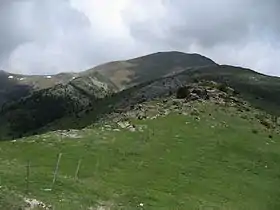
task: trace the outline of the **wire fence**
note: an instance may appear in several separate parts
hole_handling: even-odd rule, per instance
[[[62,189],[60,185],[71,185],[76,182],[81,184],[83,180],[87,180],[90,178],[98,178],[109,169],[113,168],[115,163],[114,160],[108,161],[97,153],[92,152],[94,148],[90,144],[85,144],[86,150],[91,151],[83,153],[84,150],[80,151],[68,151],[58,148],[57,153],[47,154],[42,154],[42,157],[36,150],[36,156],[34,153],[34,159],[31,157],[23,157],[26,159],[18,161],[12,158],[5,160],[0,158],[1,163],[0,166],[0,189],[2,185],[9,188],[15,188],[21,191],[24,191],[29,194],[38,190],[51,191]],[[147,135],[141,135],[141,141],[147,141],[148,138],[155,135],[155,130],[153,127]],[[125,156],[127,154],[116,149],[117,154]]]
[[[56,184],[59,178],[64,178],[66,173],[61,173],[60,177],[59,175],[62,165],[62,160],[64,156],[64,153],[59,153],[56,158],[55,162],[52,164],[38,164],[38,161],[30,159],[23,165],[17,165],[9,164],[11,175],[7,173],[1,175],[1,170],[0,173],[0,188],[6,184],[11,185],[11,183],[14,187],[18,187],[24,190],[27,195],[35,188],[39,187],[45,191],[50,191],[54,190]],[[75,162],[71,167],[68,172],[66,177],[71,179],[71,181],[78,181],[82,164],[83,163],[82,158],[78,159],[70,159]],[[69,161],[69,157],[65,154],[65,158]],[[63,163],[68,167],[67,163]]]

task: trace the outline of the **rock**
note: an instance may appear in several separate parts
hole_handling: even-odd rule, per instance
[[[195,117],[195,120],[200,121],[200,117],[196,116],[198,117]]]
[[[202,98],[205,98],[207,95],[207,90],[203,88],[198,87],[196,88],[195,88],[190,92],[193,93]]]
[[[50,210],[52,207],[47,205],[42,202],[35,199],[31,199],[25,198],[24,200],[26,204],[26,207],[23,209],[28,210],[38,209],[38,208],[46,210]]]
[[[168,101],[168,99],[163,99],[162,101],[163,103],[167,103]]]
[[[178,106],[182,104],[181,100],[178,100],[174,99],[173,98],[172,103],[174,106]]]
[[[128,127],[129,131],[134,132],[136,131],[136,129],[134,125],[132,125]]]
[[[195,100],[200,100],[198,99],[206,100],[210,99],[210,97],[206,88],[198,86],[197,85],[193,86],[189,85],[191,86],[186,86],[178,88],[176,96],[177,99],[186,99],[186,103],[187,102]]]
[[[194,108],[191,112],[190,114],[194,116],[198,116],[199,115],[199,111],[198,110]]]
[[[154,120],[152,119],[157,119],[160,115],[157,114],[157,115],[151,117],[148,119]]]
[[[118,122],[118,125],[122,128],[126,128],[130,126],[129,122],[125,121],[126,122]]]
[[[147,118],[145,114],[146,113],[141,112],[137,114],[137,118],[140,120],[146,119]]]
[[[194,101],[200,99],[200,96],[195,93],[191,93],[189,98],[187,99],[190,101]]]
[[[138,125],[137,127],[138,131],[142,132],[146,129],[147,129],[148,126],[146,125]]]

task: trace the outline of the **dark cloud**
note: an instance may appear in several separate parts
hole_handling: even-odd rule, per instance
[[[0,49],[0,67],[10,71],[18,71],[26,73],[53,73],[61,71],[82,70],[98,64],[112,60],[123,59],[141,55],[152,52],[167,50],[178,50],[188,52],[197,52],[208,56],[221,63],[225,63],[253,68],[259,71],[275,75],[280,75],[280,47],[280,25],[278,21],[280,17],[280,0],[211,0],[207,1],[201,0],[154,0],[149,2],[134,0],[46,0],[0,0],[0,26],[1,30]]]
[[[26,36],[24,34],[20,35],[18,35],[22,29],[21,26],[15,17],[17,16],[19,11],[15,6],[16,2],[18,1],[13,1],[3,0],[5,1],[0,1],[0,26],[1,30],[0,49],[0,61],[1,61],[5,60],[14,49],[20,44],[28,40]]]
[[[129,26],[131,34],[137,39],[144,43],[154,46],[154,45],[163,46],[166,48],[173,48],[185,51],[195,51],[206,54],[219,62],[245,66],[253,68],[266,73],[280,75],[280,63],[276,57],[280,56],[280,51],[278,47],[280,43],[280,25],[278,21],[280,17],[280,1],[276,0],[263,1],[261,0],[213,0],[209,1],[197,0],[177,0],[175,1],[167,0],[160,1],[161,15],[155,15],[157,11],[150,11],[149,18],[131,18],[133,15],[127,15],[126,20]]]
[[[84,14],[71,7],[69,1],[63,0],[58,1],[56,0],[28,0],[24,1],[10,1],[2,2],[0,14],[0,25],[2,33],[0,43],[0,59],[2,65],[16,71],[26,71],[30,73],[54,72],[64,70],[63,65],[67,63],[67,59],[73,59],[74,52],[79,52],[81,44],[86,41],[90,26],[90,22]],[[79,36],[84,33],[86,35]],[[66,65],[66,68],[70,66]]]

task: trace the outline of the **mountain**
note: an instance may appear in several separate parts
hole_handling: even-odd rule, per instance
[[[256,108],[262,109],[269,113],[277,116],[280,112],[278,108],[280,104],[279,96],[280,92],[280,79],[277,77],[266,76],[249,69],[224,65],[218,65],[210,59],[200,55],[175,52],[162,52],[141,57],[126,61],[122,61],[105,64],[81,73],[74,79],[66,83],[53,86],[49,88],[36,91],[24,98],[2,106],[0,124],[0,131],[2,128],[2,138],[8,135],[15,137],[28,134],[32,134],[40,130],[53,129],[81,128],[91,124],[115,110],[127,108],[142,102],[153,100],[176,92],[179,87],[188,83],[199,81],[212,81],[232,88],[238,93],[241,98],[249,102]],[[125,72],[129,72],[130,77],[123,77]],[[48,113],[50,109],[53,113]]]
[[[3,104],[0,114],[0,141],[0,152],[0,209],[10,210],[19,209],[56,209],[60,210],[83,209],[233,209],[276,210],[280,209],[279,189],[280,133],[280,78],[267,76],[245,68],[216,64],[202,56],[170,52],[149,55],[131,60],[109,63],[81,73],[68,81],[31,90],[27,95]],[[203,59],[191,64],[186,61],[190,57]],[[4,87],[10,87],[12,81],[5,79]],[[136,65],[122,71],[127,63]],[[134,76],[119,77],[124,72]]]
[[[125,61],[118,61],[104,64],[83,72],[77,73],[62,73],[54,75],[26,75],[14,74],[2,71],[0,71],[0,107],[6,102],[13,101],[26,96],[35,91],[52,87],[59,84],[65,84],[78,77],[88,77],[92,74],[98,73],[98,75],[102,76],[102,80],[107,79],[107,83],[114,84],[117,90],[122,90],[147,81],[171,74],[177,73],[188,67],[211,65],[215,65],[215,62],[203,56],[196,54],[189,54],[178,52],[161,52]]]
[[[124,61],[119,61],[113,62],[98,66],[85,72],[86,74],[89,72],[98,72],[104,76],[110,79],[118,88],[122,90],[151,80],[178,73],[185,70],[187,68],[209,66],[214,65],[214,66],[218,65],[215,62],[208,58],[198,54],[190,54],[179,52],[160,52],[133,59]]]
[[[0,105],[2,105],[2,116],[6,116],[9,119],[8,122],[22,122],[21,125],[15,126],[13,130],[22,130],[18,128],[26,127],[30,130],[44,125],[69,113],[80,111],[86,107],[92,105],[92,100],[119,91],[150,80],[163,77],[183,71],[185,68],[216,65],[213,61],[203,56],[196,54],[189,54],[177,52],[161,52],[125,61],[120,61],[102,65],[90,70],[85,71],[78,74],[66,73],[48,76],[30,76],[11,74],[4,72],[0,76],[2,86],[0,86]],[[47,113],[49,109],[53,109],[54,105],[57,107],[56,111],[46,117],[42,114],[42,120],[37,120],[42,113]],[[31,121],[28,126],[22,126],[25,120]],[[40,100],[43,96],[48,102]],[[130,76],[127,76],[125,72],[129,72]],[[35,114],[26,114],[28,113],[37,113]],[[57,102],[60,106],[56,106]],[[64,107],[59,109],[58,107]]]

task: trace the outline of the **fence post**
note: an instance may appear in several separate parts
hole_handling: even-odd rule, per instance
[[[81,162],[81,158],[78,162],[78,163],[75,173],[75,180],[79,179],[78,178],[78,176],[80,168]]]
[[[62,153],[59,153],[58,158],[56,163],[56,167],[55,167],[53,179],[52,184],[52,189],[54,185],[55,184],[58,172],[60,162],[62,155]]]
[[[95,166],[95,170],[96,176],[98,174],[99,162],[99,158],[97,158],[97,161]]]
[[[29,188],[30,178],[29,180],[30,174],[30,160],[27,161],[26,170],[26,194],[29,194]]]

